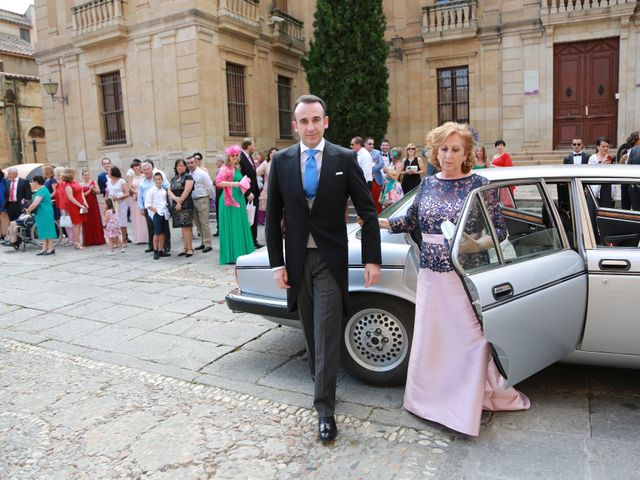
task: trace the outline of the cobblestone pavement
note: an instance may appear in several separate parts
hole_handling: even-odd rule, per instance
[[[449,443],[446,439],[431,432],[402,428],[389,429],[340,415],[341,435],[331,447],[325,447],[314,441],[318,419],[310,410],[213,387],[200,385],[27,345],[12,340],[0,343],[0,374],[2,379],[0,403],[0,478],[147,478],[151,479],[248,478],[378,478],[383,479],[433,477]]]
[[[312,392],[301,331],[273,324],[255,315],[235,314],[224,305],[224,296],[234,287],[234,268],[218,265],[218,239],[214,239],[214,252],[186,258],[175,255],[180,248],[179,233],[174,231],[174,256],[158,261],[143,253],[144,246],[130,245],[124,255],[106,256],[106,248],[94,247],[81,251],[58,247],[55,256],[37,257],[34,249],[18,252],[0,247],[0,478],[66,479],[71,478],[338,478],[543,479],[640,479],[640,448],[636,438],[640,427],[640,371],[557,364],[518,386],[532,399],[531,411],[484,414],[479,438],[470,440],[438,425],[418,419],[402,409],[403,388],[369,387],[340,372],[337,409],[340,434],[334,446],[326,447],[316,442],[316,415],[311,412]]]

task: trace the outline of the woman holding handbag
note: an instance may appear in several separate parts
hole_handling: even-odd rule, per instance
[[[234,264],[239,256],[254,252],[253,239],[247,213],[247,208],[244,198],[244,192],[250,188],[250,181],[247,177],[243,177],[239,169],[239,164],[241,149],[239,145],[233,145],[225,150],[226,157],[225,163],[220,169],[216,178],[216,186],[223,189],[223,194],[219,201],[220,264]]]
[[[82,187],[75,180],[75,170],[72,168],[66,168],[62,174],[61,179],[66,184],[64,189],[66,196],[66,209],[71,219],[73,233],[74,245],[75,249],[83,249],[81,241],[81,228],[87,220],[88,206],[82,191]]]

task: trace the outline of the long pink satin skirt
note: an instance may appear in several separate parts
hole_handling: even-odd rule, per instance
[[[489,345],[484,336],[460,279],[455,272],[441,273],[422,268],[418,275],[415,325],[404,400],[404,408],[425,419],[439,423],[459,432],[474,436],[478,436],[482,410],[524,410],[530,407],[529,398],[513,388],[504,389],[505,380],[498,372],[489,351]]]

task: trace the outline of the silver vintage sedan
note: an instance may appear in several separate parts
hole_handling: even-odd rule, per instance
[[[640,212],[621,209],[621,200],[640,193],[640,167],[623,165],[554,165],[487,169],[475,172],[488,178],[492,183],[471,193],[456,226],[452,225],[450,246],[455,266],[466,288],[500,370],[511,386],[558,360],[602,365],[640,368]],[[364,289],[358,224],[349,228],[349,272],[350,310],[345,317],[341,363],[350,374],[366,383],[384,385],[403,383],[405,378],[413,331],[415,291],[419,262],[419,234],[395,234],[382,230],[382,271],[380,284]],[[266,249],[238,258],[236,266],[237,288],[227,295],[227,304],[232,310],[259,314],[277,323],[301,327],[296,313],[287,313],[285,291],[276,288],[269,267]],[[481,261],[466,266],[464,256],[457,253],[465,232],[490,234],[495,243]],[[494,189],[507,227],[508,237],[500,243],[480,191]],[[386,217],[404,214],[414,198],[409,195],[380,215]]]

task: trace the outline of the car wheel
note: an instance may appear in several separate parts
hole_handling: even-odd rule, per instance
[[[342,366],[352,376],[366,383],[376,385],[396,385],[405,383],[412,336],[415,311],[415,307],[412,303],[392,297],[378,294],[363,294],[351,296],[350,311],[346,318],[343,336],[342,355]]]

